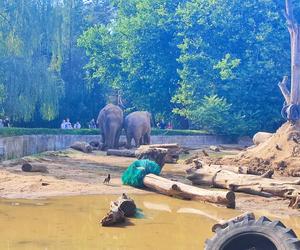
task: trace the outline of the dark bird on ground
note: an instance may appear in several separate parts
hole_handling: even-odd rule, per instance
[[[110,174],[107,174],[109,175],[105,178],[103,183],[105,183],[109,184],[110,180]]]

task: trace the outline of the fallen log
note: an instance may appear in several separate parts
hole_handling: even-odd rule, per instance
[[[170,196],[186,199],[200,200],[202,201],[214,203],[221,205],[225,205],[228,208],[235,208],[235,196],[234,192],[230,191],[226,192],[222,191],[209,190],[203,189],[185,184],[176,181],[172,181],[162,177],[153,174],[149,174],[144,177],[143,182],[145,186],[160,193]]]
[[[165,157],[165,163],[177,163],[178,159],[179,159],[179,155],[182,151],[182,149],[179,144],[173,143],[175,144],[161,144],[143,145],[139,147],[138,151],[142,150],[142,151],[154,149],[165,149],[167,153]]]
[[[22,167],[22,171],[27,172],[36,172],[49,173],[47,167],[42,165],[32,165],[29,163],[23,163],[21,169]]]
[[[118,209],[114,210],[110,210],[104,218],[100,222],[102,226],[110,226],[121,223],[125,222],[125,217],[124,212]]]
[[[136,208],[137,208],[135,203],[133,199],[129,198],[124,192],[121,197],[120,197],[115,201],[111,202],[111,210],[114,211],[118,210],[118,209],[124,212],[124,216],[127,217],[132,217],[134,216],[136,212]]]
[[[73,149],[86,153],[91,153],[92,151],[92,147],[89,143],[83,142],[76,141],[78,142],[74,142],[70,147]]]
[[[167,154],[167,149],[161,148],[141,148],[136,151],[136,155],[139,160],[142,159],[147,159],[156,162],[161,168],[163,167],[165,163],[165,159]]]
[[[203,185],[226,189],[231,190],[236,192],[240,192],[268,197],[276,196],[280,197],[289,198],[295,197],[296,193],[300,191],[300,180],[287,182],[285,181],[271,179],[267,178],[263,178],[262,176],[239,174],[226,170],[219,168],[220,169],[215,168],[205,167],[206,168],[194,169],[189,169],[187,173],[187,179],[191,181],[195,185]]]
[[[120,150],[116,149],[108,149],[107,151],[107,155],[109,156],[113,156],[130,157],[134,157],[132,158],[136,157],[136,151],[134,150],[124,149]]]

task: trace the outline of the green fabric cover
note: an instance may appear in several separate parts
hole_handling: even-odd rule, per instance
[[[132,163],[125,171],[122,176],[122,183],[125,185],[129,185],[135,187],[144,187],[143,180],[146,175],[151,173],[152,174],[159,175],[161,171],[161,168],[156,162],[145,159],[146,160],[138,160]]]

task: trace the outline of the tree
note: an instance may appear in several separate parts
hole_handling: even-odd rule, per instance
[[[231,103],[230,114],[226,121],[231,121],[231,127],[224,127],[224,133],[232,133],[232,129],[238,134],[251,134],[258,130],[274,130],[281,122],[279,111],[283,104],[275,83],[282,74],[288,72],[289,65],[286,61],[289,56],[288,51],[287,34],[284,24],[284,18],[281,13],[281,8],[275,1],[261,0],[237,0],[233,1],[225,0],[208,1],[202,0],[191,0],[177,9],[178,21],[178,35],[180,39],[179,46],[181,52],[178,60],[182,64],[179,68],[180,86],[173,100],[178,106],[174,111],[189,118],[190,113],[202,106],[204,96],[217,95],[225,98],[230,105]],[[240,122],[248,125],[240,127]]]
[[[292,0],[285,0],[286,8],[285,15],[287,22],[288,30],[290,35],[291,53],[291,94],[287,87],[288,78],[286,75],[283,79],[279,84],[279,86],[285,99],[286,104],[283,110],[283,114],[289,121],[295,122],[300,119],[300,111],[299,107],[300,103],[300,26],[297,21],[294,15],[294,5]]]

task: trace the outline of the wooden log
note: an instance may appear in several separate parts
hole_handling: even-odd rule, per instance
[[[129,198],[124,192],[121,197],[119,197],[116,201],[112,202],[111,203],[111,210],[118,210],[118,209],[124,212],[124,216],[127,217],[132,217],[134,216],[136,212],[136,208],[137,208],[135,203],[133,199]]]
[[[179,197],[179,198],[188,199],[199,200],[207,202],[215,203],[221,205],[223,205],[229,208],[235,208],[235,196],[234,192],[230,191],[228,192],[212,190],[201,189],[197,187],[192,186],[175,181],[172,181],[162,177],[151,174],[147,174],[144,178],[143,182],[145,186],[160,193],[170,196]]]
[[[276,196],[281,197],[288,198],[292,198],[296,191],[300,191],[300,187],[299,182],[300,180],[287,182],[286,181],[276,180],[254,175],[237,174],[237,173],[219,168],[220,169],[214,168],[206,167],[195,170],[190,168],[187,174],[187,179],[191,180],[193,184],[198,185],[203,185],[232,190],[233,191],[240,192],[268,197]]]
[[[83,142],[76,141],[78,142],[74,142],[70,147],[73,149],[86,153],[91,153],[92,151],[92,147],[89,143]]]
[[[123,211],[116,209],[118,210],[113,210],[109,211],[105,217],[100,222],[102,226],[111,226],[117,224],[126,222],[125,221],[125,216]]]
[[[255,216],[254,213],[247,212],[243,214],[235,217],[229,220],[225,221],[224,220],[219,222],[218,223],[213,225],[212,230],[212,232],[216,232],[218,229],[222,229],[226,228],[229,224],[230,222],[234,222],[235,223],[243,221],[246,216],[248,219],[249,220],[255,220]]]
[[[123,150],[113,149],[108,149],[107,151],[107,155],[109,156],[113,155],[113,156],[130,157],[136,157],[136,150],[122,149]]]
[[[173,144],[155,144],[147,145],[147,147],[154,148],[169,148],[167,149],[172,148],[178,149],[176,148],[181,148],[179,144],[175,143],[171,143]]]
[[[47,167],[42,165],[32,165],[29,163],[23,163],[21,169],[22,167],[22,171],[27,172],[36,172],[49,173]]]
[[[167,149],[161,148],[141,148],[135,152],[138,159],[148,159],[152,161],[155,161],[161,168],[164,166],[165,162],[165,158],[167,154]]]
[[[163,149],[168,150],[165,152],[167,152],[164,160],[166,164],[167,163],[177,163],[178,159],[179,159],[179,155],[182,151],[182,148],[178,145],[180,144],[173,143],[175,144],[160,144],[144,145],[140,146],[138,150],[139,152],[142,151],[150,151],[153,149]]]

